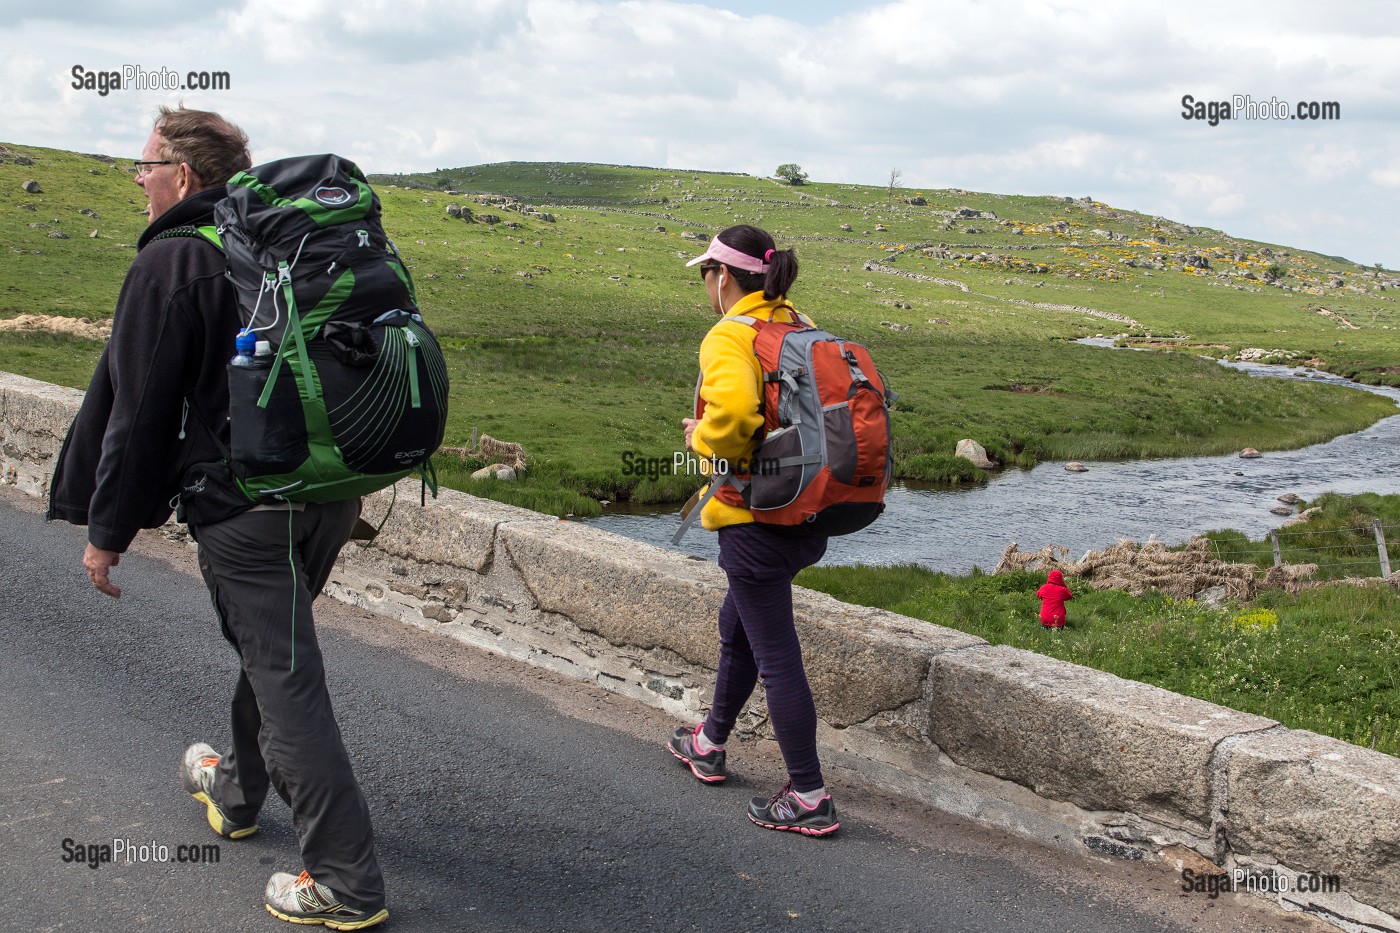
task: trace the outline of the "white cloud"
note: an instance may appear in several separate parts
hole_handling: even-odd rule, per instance
[[[148,28],[160,2],[13,4],[0,2],[8,27],[0,51],[0,102],[11,141],[128,155],[138,152],[156,104],[178,101],[223,111],[249,129],[258,159],[323,149],[343,152],[373,170],[421,170],[505,159],[593,161],[768,173],[780,162],[797,161],[817,180],[883,184],[895,166],[909,187],[961,187],[1012,193],[1091,195],[1119,206],[1232,228],[1333,253],[1368,255],[1397,245],[1373,242],[1390,191],[1400,186],[1400,135],[1392,104],[1400,83],[1400,31],[1361,3],[1333,3],[1323,16],[1305,0],[1276,0],[1266,16],[1242,5],[1180,0],[1169,7],[1070,0],[973,0],[951,7],[915,0],[833,2],[629,0],[255,0],[208,5],[163,31]],[[97,94],[68,88],[73,63],[229,71],[233,88],[223,92]],[[1181,119],[1180,97],[1188,92],[1205,101],[1241,95],[1341,102],[1341,122],[1272,124],[1235,122],[1214,127]],[[1340,206],[1298,224],[1300,202]]]
[[[1246,199],[1234,181],[1218,175],[1200,172],[1168,172],[1162,178],[1170,187],[1172,197],[1188,212],[1198,211],[1212,218],[1218,218],[1233,215],[1246,203]]]
[[[1400,188],[1400,160],[1392,160],[1387,166],[1375,169],[1368,174],[1368,178],[1377,185],[1387,188]]]

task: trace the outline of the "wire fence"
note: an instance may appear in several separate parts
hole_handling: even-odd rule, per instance
[[[1304,563],[1316,565],[1320,575],[1329,577],[1339,575],[1354,577],[1376,576],[1389,577],[1392,572],[1387,533],[1400,543],[1400,525],[1384,525],[1378,518],[1368,525],[1315,530],[1276,529],[1269,534],[1275,568],[1286,562],[1294,564]]]

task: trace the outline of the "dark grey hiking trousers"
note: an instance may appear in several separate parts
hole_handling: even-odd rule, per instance
[[[376,858],[368,807],[355,779],[332,708],[312,614],[312,602],[321,591],[359,513],[359,500],[305,506],[304,510],[252,510],[215,524],[190,528],[199,546],[199,564],[226,637],[239,654],[241,670],[232,701],[232,743],[218,767],[213,796],[227,818],[236,823],[252,823],[272,785],[292,810],[304,867],[314,880],[331,888],[349,905],[372,911],[384,906],[384,881]]]

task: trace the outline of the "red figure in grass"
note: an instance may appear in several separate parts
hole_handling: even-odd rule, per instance
[[[1042,601],[1040,616],[1041,623],[1045,628],[1062,629],[1065,625],[1067,615],[1065,603],[1074,596],[1064,583],[1062,572],[1058,570],[1051,570],[1048,575],[1047,582],[1038,589],[1035,595]]]

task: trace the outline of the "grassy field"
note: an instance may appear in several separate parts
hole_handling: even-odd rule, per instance
[[[666,458],[680,443],[679,419],[689,412],[698,342],[712,321],[696,271],[682,264],[703,249],[701,237],[738,221],[762,224],[797,250],[803,268],[792,298],[821,324],[868,345],[900,397],[895,422],[898,472],[905,478],[974,483],[986,477],[950,455],[958,439],[972,436],[1007,465],[1028,466],[1045,459],[1111,459],[1295,448],[1359,429],[1396,410],[1389,400],[1329,386],[1254,380],[1199,358],[1254,347],[1375,382],[1394,382],[1400,327],[1390,275],[1318,255],[1241,240],[1081,199],[1014,197],[950,190],[915,192],[836,184],[789,185],[742,175],[588,165],[506,163],[411,176],[376,176],[388,227],[415,275],[425,315],[445,343],[454,389],[447,444],[463,447],[475,431],[524,444],[531,462],[525,483],[508,491],[478,490],[548,511],[591,514],[598,498],[683,499],[685,483],[645,481],[623,472],[623,453]],[[9,254],[0,272],[0,328],[19,314],[107,318],[144,222],[144,199],[125,162],[9,144],[0,148],[0,235]],[[85,384],[100,343],[0,331],[5,369],[77,387]],[[1142,345],[1167,336],[1177,352],[1125,353],[1075,344],[1074,338],[1103,332]],[[447,213],[451,204],[473,212],[471,223]],[[1203,256],[1209,271],[1183,265],[1187,256]],[[1270,269],[1286,273],[1277,286],[1262,284]],[[447,467],[455,485],[467,485],[463,470]],[[34,195],[20,187],[31,178],[43,189]]]
[[[1263,591],[1250,605],[1214,608],[1153,593],[1138,598],[1118,590],[1093,590],[1070,576],[1066,581],[1076,596],[1068,605],[1069,624],[1063,632],[1045,631],[1038,622],[1039,603],[1033,596],[1045,575],[1025,572],[954,577],[911,566],[896,567],[816,567],[803,571],[797,582],[850,602],[878,607],[976,635],[994,644],[1014,646],[1274,719],[1291,728],[1310,730],[1392,755],[1400,755],[1400,594],[1392,587],[1336,584],[1291,595],[1278,590]],[[1323,511],[1309,530],[1338,533],[1378,517],[1388,524],[1400,515],[1400,496],[1328,497],[1316,503]],[[1272,564],[1271,546],[1265,541],[1252,544],[1261,567]],[[1242,545],[1225,559],[1250,559]]]

